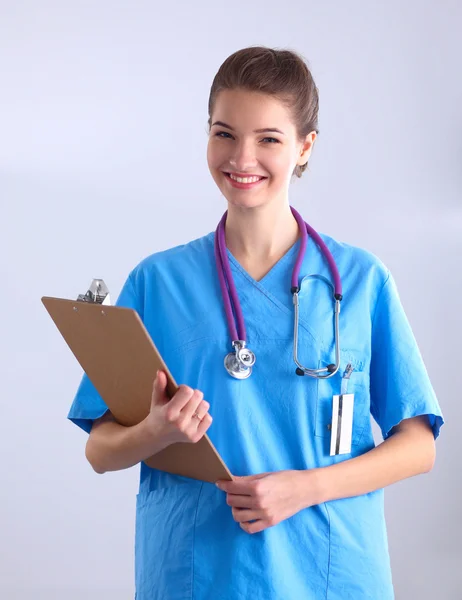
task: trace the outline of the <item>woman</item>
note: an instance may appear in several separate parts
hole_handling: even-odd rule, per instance
[[[175,441],[197,442],[206,431],[236,480],[215,485],[152,470],[141,462],[135,542],[137,600],[210,599],[389,600],[393,595],[383,507],[383,488],[399,480],[432,470],[435,454],[435,441],[444,420],[393,280],[385,265],[373,254],[312,231],[289,205],[288,190],[292,176],[302,177],[317,135],[318,93],[305,62],[296,53],[253,46],[235,53],[221,65],[210,90],[208,161],[210,172],[229,205],[217,231],[184,245],[147,257],[130,273],[117,303],[137,310],[181,389],[168,402],[165,373],[159,373],[154,384],[151,410],[144,422],[129,428],[118,425],[85,375],[68,417],[90,434],[85,455],[98,473],[131,467]],[[381,428],[385,441],[375,449],[370,422],[371,413]],[[297,373],[294,358],[294,303],[299,300]],[[342,302],[339,320],[340,347],[336,354],[334,309]]]

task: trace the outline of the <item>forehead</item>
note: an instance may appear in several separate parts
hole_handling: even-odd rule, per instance
[[[248,129],[250,130],[268,127],[275,127],[285,131],[292,131],[294,127],[291,121],[289,110],[280,100],[267,94],[257,92],[242,90],[222,90],[218,95],[215,104],[212,117],[212,123],[217,120],[225,122],[234,128],[244,130]]]

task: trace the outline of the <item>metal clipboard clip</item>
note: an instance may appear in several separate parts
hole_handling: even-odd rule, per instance
[[[93,280],[88,290],[85,294],[79,294],[77,301],[93,303],[105,305],[111,305],[110,300],[110,296],[109,291],[106,285],[102,279],[93,279]]]

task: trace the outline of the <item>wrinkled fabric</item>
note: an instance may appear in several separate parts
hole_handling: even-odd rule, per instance
[[[344,297],[340,313],[341,369],[328,381],[296,376],[293,358],[293,305],[290,291],[292,270],[299,247],[299,240],[260,282],[255,281],[227,251],[245,319],[249,346],[258,357],[250,379],[236,381],[227,374],[222,361],[231,348],[213,252],[214,233],[189,243],[145,258],[129,275],[116,304],[136,309],[177,382],[202,390],[214,420],[208,434],[232,473],[237,476],[292,469],[301,470],[327,466],[365,453],[374,447],[371,425],[371,413],[387,439],[393,427],[405,418],[427,414],[436,439],[444,420],[391,274],[374,254],[322,235],[338,266],[342,280]],[[141,463],[139,492],[137,496],[135,546],[136,600],[386,600],[394,598],[386,533],[383,490],[351,498],[327,502],[306,509],[261,533],[249,535],[234,521],[224,493],[211,484],[160,472]],[[318,279],[304,279],[300,295],[299,359],[306,367],[319,367],[334,362],[334,328],[332,295],[326,283]],[[341,378],[348,362],[354,367],[347,392],[355,393],[352,454],[329,457],[332,395],[340,393]],[[85,374],[67,417],[89,433],[93,421],[108,409]],[[328,265],[313,240],[309,239],[300,277],[315,273],[332,280]]]

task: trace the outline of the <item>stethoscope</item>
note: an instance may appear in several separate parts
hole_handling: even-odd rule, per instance
[[[335,375],[340,367],[340,350],[339,325],[340,303],[343,299],[340,275],[333,257],[323,240],[315,230],[305,222],[297,211],[291,206],[291,211],[298,224],[301,237],[301,242],[297,258],[292,272],[291,289],[294,307],[294,336],[293,359],[297,366],[296,374],[302,376],[306,375],[319,379],[326,379]],[[335,363],[319,369],[311,369],[303,366],[298,359],[299,299],[300,286],[299,285],[299,275],[301,266],[305,257],[308,235],[312,236],[328,263],[334,281],[334,285],[321,275],[310,275],[303,278],[302,282],[309,277],[317,278],[325,282],[332,288],[335,304],[334,308],[335,332]],[[251,375],[253,367],[256,361],[256,355],[246,346],[247,340],[244,319],[230,267],[226,246],[225,233],[225,226],[227,215],[227,210],[219,222],[215,235],[215,256],[218,275],[223,298],[225,311],[232,342],[233,351],[226,355],[224,362],[227,372],[236,379],[246,379]],[[233,306],[237,321],[237,327],[233,312]]]

